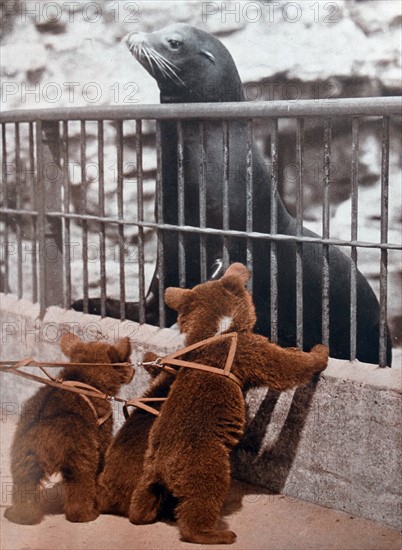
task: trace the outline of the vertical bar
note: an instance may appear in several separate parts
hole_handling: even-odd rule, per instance
[[[8,184],[7,161],[7,153],[6,130],[6,124],[2,124],[2,172],[4,195],[4,204],[7,209],[8,206]],[[9,237],[8,226],[9,220],[7,214],[4,218],[4,293],[8,295],[9,283],[9,262],[8,239]]]
[[[45,185],[44,180],[44,147],[42,139],[43,128],[41,120],[36,123],[36,135],[37,161],[36,192],[38,208],[38,232],[39,254],[39,291],[40,313],[40,318],[43,318],[46,310],[46,271],[44,258],[45,242],[45,194],[44,189]]]
[[[205,165],[206,159],[204,141],[204,126],[201,120],[200,125],[199,159],[199,204],[200,228],[206,228],[206,188]],[[200,276],[201,282],[205,282],[207,279],[207,263],[206,240],[206,236],[201,234],[200,239]]]
[[[277,235],[277,207],[278,185],[278,118],[272,119],[271,130],[271,176],[270,211],[270,231],[272,235]],[[277,343],[278,339],[278,276],[277,253],[277,243],[271,240],[270,245],[270,312],[271,326],[270,337],[272,342]]]
[[[71,243],[70,220],[68,217],[64,219],[64,262],[65,284],[66,291],[65,296],[64,306],[66,309],[70,307],[72,299],[71,298],[71,247],[70,249]],[[69,160],[69,138],[68,121],[63,121],[63,140],[64,144],[63,151],[63,174],[64,196],[64,211],[67,215],[70,210],[70,195]]]
[[[88,271],[88,221],[85,217],[87,213],[86,181],[86,128],[85,121],[81,121],[80,146],[80,156],[81,178],[81,200],[83,216],[82,221],[82,251],[83,273],[83,312],[88,314],[88,288],[89,284]]]
[[[296,193],[297,197],[296,214],[296,234],[298,237],[302,236],[303,230],[303,213],[304,209],[303,200],[303,165],[304,143],[304,119],[297,119],[296,144],[296,148],[298,177],[298,181]],[[296,245],[296,346],[303,350],[303,260],[303,242],[297,242]]]
[[[382,150],[381,173],[381,244],[387,243],[388,237],[388,216],[389,194],[389,116],[382,117]],[[387,312],[388,260],[388,251],[385,247],[381,249],[380,280],[380,331],[379,354],[379,367],[385,367],[387,363]]]
[[[123,176],[123,141],[124,137],[123,132],[123,121],[119,121],[117,124],[117,190],[118,210],[119,226],[118,224],[119,242],[119,266],[120,306],[120,319],[125,320],[125,266],[124,235],[124,226],[123,222],[124,216]]]
[[[104,121],[98,121],[98,156],[99,186],[98,190],[100,215],[102,218],[105,214],[105,198],[104,185],[105,181],[104,174]],[[105,222],[100,222],[100,233],[99,237],[100,241],[100,275],[101,297],[101,317],[106,317],[106,239],[105,234],[106,230],[105,226]]]
[[[252,150],[253,138],[253,133],[252,120],[248,120],[246,130],[246,231],[250,234],[253,230],[253,154]],[[246,244],[247,248],[247,267],[252,275],[253,272],[253,242],[252,238],[247,238]],[[253,276],[251,276],[248,285],[248,289],[252,294],[253,288]]]
[[[178,172],[178,225],[182,227],[185,223],[185,200],[184,177],[184,155],[183,132],[182,122],[180,119],[177,123],[178,146],[177,151],[178,156],[177,160]],[[178,239],[179,276],[179,283],[180,287],[184,288],[186,284],[185,261],[186,263],[185,252],[185,240],[183,232],[179,232]]]
[[[31,220],[32,232],[32,239],[33,243],[32,250],[31,266],[32,272],[32,299],[33,303],[36,303],[38,299],[38,293],[37,260],[37,220],[34,215]],[[34,132],[33,123],[29,123],[29,172],[31,175],[31,202],[33,210],[37,211],[37,200],[35,190],[35,181],[34,172],[35,168],[34,151]]]
[[[63,279],[63,265],[62,228],[61,219],[53,217],[47,220],[46,210],[61,211],[61,189],[62,173],[60,167],[60,144],[59,125],[58,121],[45,122],[38,121],[36,127],[37,161],[36,193],[38,200],[38,225],[39,259],[40,311],[40,315],[43,316],[48,305],[63,305],[64,290]]]
[[[15,157],[16,189],[16,209],[20,212],[22,203],[21,198],[22,191],[21,182],[21,165],[20,144],[21,146],[20,137],[20,127],[19,123],[15,123]],[[21,299],[23,295],[22,263],[22,230],[21,226],[23,221],[21,214],[16,217],[17,256],[17,287],[18,289],[17,294],[19,299]]]
[[[228,121],[226,120],[222,122],[223,138],[223,230],[227,231],[229,228],[229,128]],[[223,242],[223,267],[225,271],[230,264],[229,245],[229,238],[224,235]]]
[[[136,120],[136,146],[137,168],[137,214],[138,222],[144,222],[143,188],[143,159],[142,155],[143,151],[142,138],[142,120]],[[138,267],[139,289],[139,322],[144,325],[145,322],[145,286],[144,263],[144,228],[140,226],[138,228]]]
[[[326,118],[324,121],[324,190],[323,211],[323,238],[328,240],[330,233],[330,204],[329,200],[330,180],[330,169],[331,141],[332,127],[330,118]],[[329,342],[329,246],[324,243],[323,248],[322,279],[322,343],[328,346]]]
[[[162,329],[166,326],[166,318],[164,302],[164,288],[165,284],[164,261],[164,234],[162,229],[158,228],[157,231],[157,253],[158,262],[157,269],[159,286],[158,290],[159,300],[159,324]],[[157,162],[156,187],[156,221],[159,225],[164,223],[163,203],[162,168],[162,160],[161,125],[160,121],[156,120],[156,140]]]
[[[352,122],[352,162],[351,185],[351,241],[357,241],[358,235],[358,194],[359,172],[359,117],[353,117]],[[352,245],[351,250],[350,295],[350,360],[353,362],[356,358],[357,345],[356,341],[357,329],[357,247]]]

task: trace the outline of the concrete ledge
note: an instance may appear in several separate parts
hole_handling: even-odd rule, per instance
[[[317,384],[280,394],[263,387],[248,393],[248,426],[245,436],[233,455],[233,474],[241,480],[260,485],[281,493],[378,521],[396,528],[401,528],[402,479],[401,448],[401,403],[402,385],[400,369],[381,369],[375,366],[331,359],[329,365]],[[30,356],[45,360],[64,360],[58,344],[63,329],[69,329],[85,339],[103,339],[114,341],[123,336],[130,336],[133,346],[132,362],[138,361],[146,350],[164,355],[183,345],[178,331],[112,319],[106,319],[53,307],[49,309],[43,320],[38,320],[39,310],[37,306],[13,296],[0,295],[1,305],[2,335],[1,360],[12,360]],[[1,401],[4,421],[8,416],[18,414],[24,400],[37,390],[37,386],[11,376],[1,375]],[[139,369],[132,384],[121,392],[123,396],[139,396],[147,385],[148,375]],[[116,426],[124,420],[120,410],[115,408]]]

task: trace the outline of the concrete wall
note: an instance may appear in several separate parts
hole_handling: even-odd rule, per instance
[[[382,522],[397,528],[401,526],[402,479],[401,448],[401,371],[397,369],[380,369],[371,365],[332,360],[317,384],[279,394],[263,387],[248,393],[248,426],[245,436],[233,455],[233,472],[235,477],[292,496]],[[59,349],[59,339],[63,329],[67,328],[86,339],[106,339],[113,342],[119,337],[130,336],[133,346],[133,363],[141,359],[144,352],[150,350],[161,356],[182,346],[182,338],[176,331],[112,319],[104,319],[54,307],[50,308],[42,321],[38,319],[38,307],[12,296],[1,295],[1,325],[2,335],[1,360],[14,360],[29,356],[47,361],[65,360]],[[25,399],[37,389],[35,383],[1,373],[1,402],[4,422],[18,414]],[[122,391],[122,396],[138,396],[147,385],[148,375],[138,368],[133,383]],[[121,409],[115,406],[116,425],[120,425],[123,419]]]

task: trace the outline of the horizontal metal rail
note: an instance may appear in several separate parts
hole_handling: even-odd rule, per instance
[[[169,120],[185,118],[190,119],[217,119],[275,117],[285,118],[335,116],[383,116],[402,115],[402,97],[372,97],[368,98],[337,99],[318,102],[314,100],[301,100],[296,102],[280,101],[209,103],[174,104],[164,105],[157,104],[152,105],[89,107],[81,107],[10,111],[6,111],[0,114],[0,123],[34,122],[39,120],[46,121],[86,121],[148,119]]]
[[[340,239],[291,235],[242,231],[229,229],[203,228],[187,225],[176,225],[154,222],[136,221],[132,221],[116,218],[58,212],[46,212],[47,217],[83,220],[144,228],[157,229],[178,232],[206,235],[212,235],[266,240],[288,242],[311,243],[351,247],[371,248],[376,249],[402,250],[402,244],[392,243],[377,243],[355,240],[344,240]],[[26,211],[22,212],[14,209],[1,209],[2,214],[11,215],[22,215],[37,216],[37,213],[33,211]]]

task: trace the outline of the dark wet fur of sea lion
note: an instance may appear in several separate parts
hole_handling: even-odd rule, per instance
[[[132,33],[125,39],[130,51],[156,80],[160,89],[161,103],[191,103],[198,102],[245,101],[241,81],[231,55],[220,41],[204,31],[182,24],[177,24],[153,33]],[[329,344],[331,357],[350,359],[350,259],[335,246],[329,246],[329,304],[330,331]],[[303,328],[304,350],[308,350],[322,338],[322,269],[324,250],[322,245],[303,243]],[[294,346],[296,341],[296,244],[291,242],[277,242],[278,284],[278,327],[279,345]],[[229,229],[246,230],[246,122],[230,120],[228,124],[229,134]],[[222,228],[223,212],[222,176],[223,156],[223,130],[221,121],[205,121],[203,125],[206,166],[206,227]],[[364,276],[357,272],[357,358],[362,362],[379,363],[379,306],[377,298]],[[200,142],[200,122],[187,120],[182,122],[184,151],[185,205],[185,224],[199,226]],[[161,126],[162,150],[163,214],[165,223],[178,225],[177,127],[174,121],[162,121]],[[257,332],[268,335],[270,331],[270,245],[268,241],[254,240],[253,293],[257,311]],[[270,233],[270,176],[258,149],[253,144],[253,231]],[[165,287],[179,286],[178,257],[178,233],[167,231],[164,236],[164,253]],[[186,263],[186,287],[190,288],[200,282],[200,237],[196,235],[185,235]],[[155,273],[146,300],[146,321],[158,325],[158,279]],[[279,196],[277,200],[278,233],[296,235],[296,220],[289,214]],[[222,239],[208,236],[206,240],[208,275],[215,260],[222,257]],[[246,262],[246,239],[231,239],[229,243],[230,261]],[[120,303],[116,300],[106,300],[106,314],[115,317],[120,317]],[[126,303],[126,318],[138,320],[138,303]],[[91,299],[88,311],[100,314],[100,299]],[[387,330],[387,365],[391,365],[391,337]],[[167,309],[167,324],[175,322],[175,313]],[[302,235],[316,237],[315,233],[303,228]],[[83,309],[81,301],[72,307]]]

